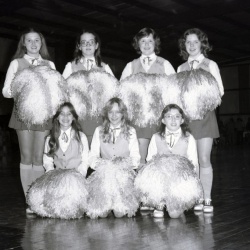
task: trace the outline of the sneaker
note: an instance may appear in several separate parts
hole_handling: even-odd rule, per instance
[[[212,200],[210,199],[205,199],[204,203],[203,212],[206,213],[211,213],[215,210],[214,209],[211,203]]]
[[[202,211],[204,207],[203,202],[203,200],[199,200],[195,205],[194,207],[194,211]]]
[[[26,209],[26,214],[34,214],[34,210],[33,212],[29,207],[27,208]]]
[[[163,210],[159,210],[155,209],[153,213],[153,217],[156,218],[163,218],[164,217],[164,213]]]
[[[154,210],[154,208],[153,207],[145,206],[141,206],[140,209],[141,211],[150,210]]]

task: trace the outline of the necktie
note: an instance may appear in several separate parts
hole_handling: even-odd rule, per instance
[[[66,143],[68,142],[68,137],[66,133],[64,132],[62,136],[62,140]]]
[[[32,60],[32,65],[37,65],[37,59],[32,59],[31,62]]]
[[[116,130],[119,130],[121,128],[113,128],[115,129],[111,129],[112,137],[112,141],[114,145],[116,138],[115,134],[116,136]]]
[[[175,142],[175,136],[176,138],[179,134],[179,132],[173,133],[170,132],[166,134],[167,141],[168,145],[172,148],[174,146]]]
[[[87,69],[88,71],[92,68],[93,64],[93,60],[91,59],[87,59]]]
[[[146,57],[143,59],[143,63],[149,65],[151,64],[149,63],[153,60],[149,58],[151,57]]]
[[[193,70],[194,64],[195,62],[198,63],[200,62],[197,60],[192,60],[191,62],[190,60],[191,70]]]

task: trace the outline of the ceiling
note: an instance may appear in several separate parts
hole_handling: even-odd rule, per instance
[[[8,38],[18,40],[21,31],[27,27],[33,27],[39,29],[45,36],[50,46],[55,47],[62,44],[70,49],[72,55],[76,33],[83,28],[93,29],[100,35],[102,42],[102,55],[107,57],[124,59],[126,62],[131,60],[137,56],[131,45],[132,38],[142,27],[150,27],[156,30],[160,35],[162,43],[162,51],[160,55],[168,60],[176,67],[181,63],[181,59],[178,55],[178,47],[177,43],[179,38],[186,29],[194,27],[200,28],[207,33],[210,42],[214,48],[210,55],[212,59],[219,63],[220,66],[250,62],[250,1],[246,0],[0,0],[0,37]]]

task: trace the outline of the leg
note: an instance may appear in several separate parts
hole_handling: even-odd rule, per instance
[[[213,178],[213,171],[211,163],[210,158],[212,147],[213,139],[211,138],[203,138],[198,140],[197,141],[197,145],[199,162],[200,166],[200,179],[203,187],[204,193],[204,198],[207,199],[211,199],[211,193]]]
[[[34,149],[33,154],[32,163],[33,161],[33,181],[34,181],[38,178],[44,174],[43,161],[42,162],[43,158],[44,146],[46,137],[49,133],[49,130],[47,130],[43,132],[41,131],[32,131],[34,132],[33,149]]]
[[[33,131],[23,130],[16,130],[18,138],[20,150],[21,157],[20,170],[20,174],[21,182],[24,193],[25,197],[26,195],[28,190],[33,180],[32,167],[32,159],[33,149],[32,145],[33,139]]]
[[[148,148],[150,140],[149,139],[141,138],[140,138],[138,139],[139,143],[139,149],[141,157],[141,161],[139,161],[143,164],[147,163],[146,162],[146,158],[148,150]]]

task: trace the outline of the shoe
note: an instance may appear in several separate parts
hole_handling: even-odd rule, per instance
[[[211,213],[215,210],[214,209],[211,203],[212,200],[210,199],[205,199],[204,203],[203,212],[206,213]]]
[[[163,218],[164,217],[164,213],[163,210],[159,210],[155,209],[153,213],[153,217],[156,218]]]
[[[33,212],[29,207],[27,208],[26,209],[26,214],[34,214],[34,210]]]
[[[154,210],[154,208],[153,207],[145,206],[141,206],[140,209],[141,211],[150,210]]]
[[[204,208],[203,201],[204,200],[200,200],[195,204],[194,209],[194,211],[203,211],[203,206]]]

